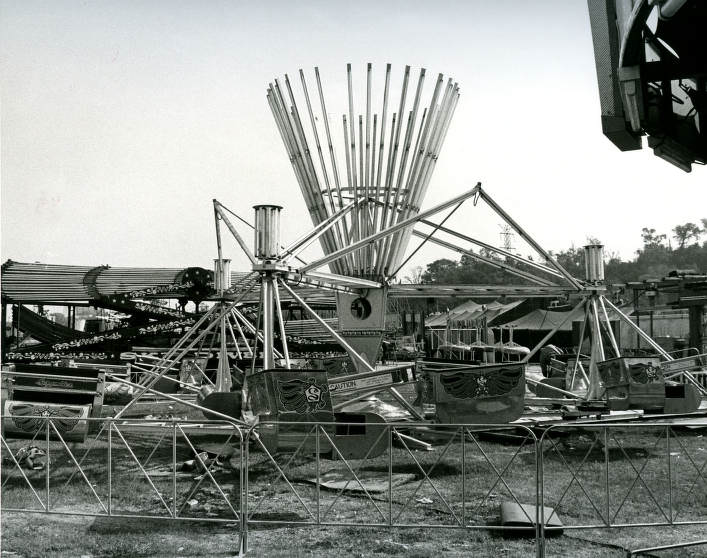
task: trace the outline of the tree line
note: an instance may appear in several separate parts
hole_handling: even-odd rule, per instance
[[[609,249],[605,251],[605,278],[608,283],[614,284],[662,278],[675,270],[685,273],[707,274],[707,218],[703,218],[700,225],[690,222],[675,226],[670,237],[666,234],[657,232],[654,228],[644,227],[641,232],[642,247],[637,250],[633,259],[625,261]],[[533,284],[528,280],[493,266],[493,261],[499,261],[523,271],[533,272],[530,266],[502,257],[488,250],[483,249],[474,253],[491,262],[486,263],[473,256],[463,254],[459,260],[444,258],[433,261],[424,268],[420,267],[411,270],[403,281],[415,283],[462,284]],[[585,274],[583,248],[572,246],[567,249],[551,254],[567,271],[577,278],[583,278]],[[595,238],[587,238],[588,244],[601,242]]]

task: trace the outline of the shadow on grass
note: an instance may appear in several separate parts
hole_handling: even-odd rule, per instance
[[[454,476],[460,475],[462,471],[461,465],[444,462],[439,462],[434,467],[430,474],[429,470],[433,465],[421,464],[422,469],[426,471],[429,477],[433,478],[437,477]],[[393,470],[393,474],[414,474],[418,480],[424,476],[416,463],[404,463],[394,465]],[[386,463],[381,465],[362,466],[361,471],[372,472],[378,472],[387,474],[389,469]]]
[[[561,460],[560,453],[568,463],[578,463],[582,461],[589,463],[603,462],[605,459],[605,453],[604,449],[601,445],[597,444],[589,451],[591,444],[587,445],[579,445],[557,444],[557,447],[549,446],[545,447],[544,456],[544,460]],[[610,447],[607,452],[609,462],[625,461],[627,456],[631,459],[634,463],[647,458],[657,458],[664,457],[664,452],[648,450],[646,447]]]
[[[89,532],[103,535],[129,533],[133,535],[146,534],[184,534],[186,528],[192,534],[205,534],[219,532],[232,533],[238,526],[238,521],[226,522],[193,521],[185,522],[159,519],[141,518],[97,517],[88,528]]]

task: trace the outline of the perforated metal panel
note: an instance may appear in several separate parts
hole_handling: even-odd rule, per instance
[[[609,116],[623,116],[623,112],[616,74],[619,56],[619,47],[618,30],[616,26],[616,14],[613,0],[588,0],[588,4],[595,60],[599,90],[601,110],[602,115]]]
[[[620,47],[617,23],[615,0],[588,0],[588,5],[593,43],[601,110],[602,132],[619,148],[623,150],[641,149],[640,136],[631,132],[627,128],[619,86],[618,75],[618,66]]]

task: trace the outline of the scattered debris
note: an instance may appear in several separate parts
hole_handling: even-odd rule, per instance
[[[42,470],[46,467],[46,463],[42,459],[46,457],[45,451],[35,446],[22,446],[15,454],[15,458],[21,467],[30,470]]]
[[[316,478],[296,479],[297,481],[317,485],[325,489],[336,491],[342,490],[361,493],[365,492],[372,493],[381,493],[389,491],[389,480],[387,474],[379,474],[367,472],[362,472],[358,474],[358,481],[349,474],[338,472],[329,472],[321,475],[318,483]],[[396,487],[416,479],[416,474],[392,474],[391,479],[391,483],[392,487]]]
[[[116,382],[106,382],[104,389],[104,404],[109,405],[125,405],[132,400],[136,390],[133,386]]]
[[[205,472],[206,467],[211,473],[216,472],[232,471],[235,467],[232,464],[230,459],[223,455],[218,455],[215,457],[210,457],[206,451],[198,452],[196,459],[191,459],[183,462],[179,470],[182,472]]]
[[[505,501],[501,503],[500,512],[501,526],[506,527],[518,527],[527,529],[515,529],[511,531],[504,531],[504,536],[525,535],[535,532],[536,526],[537,506],[532,504],[520,504]],[[543,506],[543,514],[544,522],[547,527],[564,527],[558,515],[552,507]],[[562,533],[562,529],[547,532],[558,535]]]
[[[236,448],[232,445],[227,444],[209,443],[202,443],[196,448],[200,451],[208,453],[211,456],[220,456],[224,458],[230,457],[236,452]]]
[[[171,413],[166,413],[162,414],[157,414],[155,415],[149,414],[143,417],[145,420],[170,421],[174,420],[175,421],[187,421],[188,419],[187,415],[176,416]]]

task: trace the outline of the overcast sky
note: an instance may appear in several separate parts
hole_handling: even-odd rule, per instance
[[[153,1],[75,2],[0,1],[2,186],[2,259],[64,264],[131,266],[212,266],[215,250],[212,197],[251,219],[253,204],[273,202],[283,205],[283,238],[293,239],[311,226],[297,183],[265,99],[265,89],[272,78],[319,66],[329,92],[345,84],[347,62],[363,80],[366,62],[374,63],[374,76],[381,80],[388,61],[398,82],[405,64],[454,77],[462,88],[460,101],[434,174],[425,205],[430,206],[472,187],[477,181],[546,248],[557,251],[598,236],[609,249],[629,259],[640,245],[640,229],[646,225],[668,234],[675,225],[707,217],[705,168],[697,166],[690,175],[653,156],[650,150],[622,154],[601,133],[596,78],[586,2],[582,0],[415,2],[352,1],[254,2]],[[477,208],[466,207],[456,226],[471,235],[499,238],[499,219],[476,217]],[[423,250],[410,266],[448,255],[442,250]],[[229,247],[235,268],[244,269],[247,262]]]

